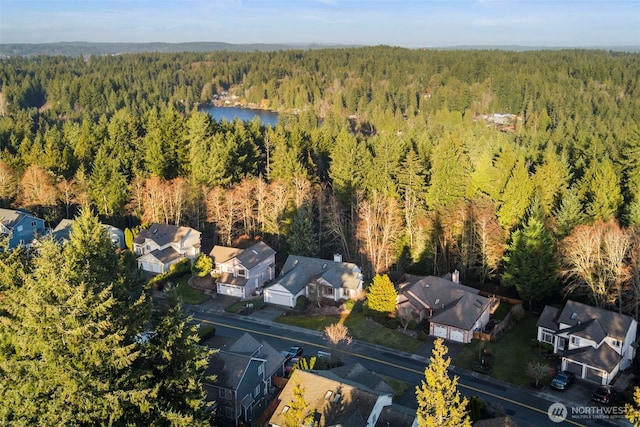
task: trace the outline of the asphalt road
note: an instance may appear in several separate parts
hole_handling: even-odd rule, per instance
[[[502,409],[504,413],[526,426],[609,426],[630,425],[626,420],[598,418],[588,414],[573,414],[567,409],[568,419],[559,423],[552,422],[548,414],[549,406],[560,401],[570,408],[570,402],[562,402],[563,395],[559,394],[556,401],[535,395],[527,390],[464,370],[453,367],[452,372],[459,377],[459,391],[467,397],[478,396],[491,405]],[[276,349],[286,349],[293,345],[303,345],[305,355],[316,355],[318,350],[329,351],[321,334],[318,332],[271,322],[260,319],[230,314],[220,310],[213,310],[198,306],[186,306],[187,311],[191,312],[197,322],[216,326],[216,336],[221,337],[234,338],[248,332],[259,339],[263,339]],[[427,358],[355,340],[341,356],[345,363],[359,363],[371,371],[401,380],[411,385],[397,403],[412,408],[416,407],[415,395],[412,390],[424,377],[424,368],[428,362]]]

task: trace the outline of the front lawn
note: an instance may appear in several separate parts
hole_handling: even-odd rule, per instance
[[[182,276],[171,280],[174,283],[176,295],[185,303],[194,305],[199,304],[209,299],[210,297],[200,290],[194,288],[188,285],[188,281],[191,276],[190,273]]]
[[[537,317],[527,315],[513,326],[511,330],[500,336],[498,342],[483,342],[476,339],[469,344],[465,345],[452,361],[452,365],[471,370],[474,362],[478,361],[479,357],[483,350],[489,350],[493,356],[493,361],[490,376],[508,382],[526,386],[534,380],[526,375],[527,365],[530,361],[548,364],[552,368],[556,367],[554,362],[543,358],[534,352],[531,345],[531,341],[536,338],[536,328]],[[541,383],[547,385],[551,378],[541,379]]]
[[[344,318],[344,323],[349,330],[349,333],[354,339],[380,345],[412,353],[419,348],[421,342],[404,334],[400,331],[387,328],[372,320],[366,318],[363,312],[352,312]],[[307,316],[281,316],[275,320],[280,323],[320,331],[324,331],[325,327],[341,321],[341,315]]]

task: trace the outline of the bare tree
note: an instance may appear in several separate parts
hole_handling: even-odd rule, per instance
[[[397,201],[393,198],[374,193],[369,200],[363,200],[359,208],[359,222],[357,232],[357,236],[361,243],[362,250],[370,266],[371,275],[386,271],[395,260],[394,255],[395,244],[401,233],[401,219]]]
[[[52,173],[34,164],[26,169],[20,181],[20,204],[25,207],[44,206],[50,207],[56,205],[58,196],[54,177]]]
[[[604,307],[617,301],[621,310],[622,304],[623,286],[631,275],[625,260],[631,248],[631,238],[628,232],[620,227],[614,219],[606,222],[598,221],[592,225],[584,225],[576,227],[569,236],[562,240],[560,249],[562,268],[561,273],[568,281],[565,290],[569,293],[583,293],[588,295],[597,307]]]
[[[396,318],[402,326],[405,333],[408,326],[411,322],[416,320],[416,314],[414,310],[409,307],[401,307],[396,310]]]
[[[342,323],[335,323],[325,327],[324,334],[327,341],[332,350],[332,357],[336,357],[336,354],[342,350],[346,346],[350,345],[352,342],[352,338],[349,334],[348,328]]]

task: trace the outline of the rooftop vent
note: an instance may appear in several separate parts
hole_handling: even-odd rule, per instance
[[[341,394],[339,393],[337,393],[334,398],[333,401],[335,403],[339,401],[341,397]]]
[[[331,390],[328,390],[325,395],[324,399],[327,400],[329,400],[331,397],[333,393]]]
[[[570,317],[571,320],[575,320],[577,317],[577,312],[573,312]]]

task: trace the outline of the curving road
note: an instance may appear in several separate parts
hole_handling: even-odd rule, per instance
[[[505,413],[522,424],[533,426],[608,426],[631,425],[625,420],[596,418],[590,415],[578,415],[573,418],[569,409],[567,419],[559,423],[552,422],[548,415],[548,409],[554,402],[544,397],[532,395],[526,390],[509,384],[487,379],[471,372],[453,367],[451,371],[459,377],[459,391],[467,397],[478,396],[493,406],[503,408]],[[328,351],[321,333],[314,331],[227,313],[221,310],[213,310],[198,306],[187,306],[186,311],[192,314],[194,321],[215,326],[217,336],[235,338],[247,332],[267,342],[276,349],[286,349],[293,345],[300,345],[304,347],[306,355],[316,354],[318,350]],[[341,356],[345,363],[359,363],[371,371],[401,380],[415,387],[424,377],[424,368],[429,361],[422,357],[355,340]],[[416,408],[414,395],[410,388],[401,398],[398,403],[411,408]],[[568,408],[571,402],[565,402]]]

